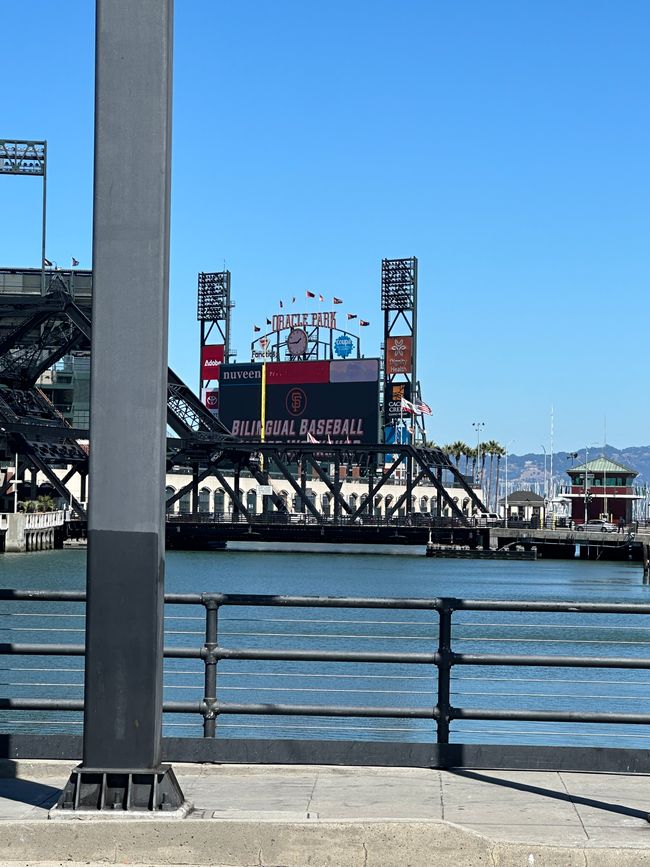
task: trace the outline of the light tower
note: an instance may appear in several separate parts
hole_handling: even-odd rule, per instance
[[[384,346],[383,419],[384,427],[394,428],[402,414],[402,398],[410,401],[416,396],[417,384],[416,361],[418,261],[416,257],[401,259],[383,259],[381,270],[381,307],[384,312]]]
[[[26,176],[39,176],[43,177],[42,192],[42,226],[41,249],[41,295],[45,295],[45,266],[47,261],[45,256],[46,232],[47,141],[33,141],[0,139],[0,174],[10,174]]]
[[[200,368],[199,387],[201,396],[205,392],[206,405],[213,411],[218,410],[218,400],[215,391],[210,390],[212,384],[217,381],[219,365],[224,362],[228,364],[231,358],[230,345],[230,312],[233,306],[230,296],[231,280],[230,270],[219,272],[200,272],[198,276],[198,297],[197,318],[201,325],[200,344]]]

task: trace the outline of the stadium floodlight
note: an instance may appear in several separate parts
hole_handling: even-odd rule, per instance
[[[45,295],[45,271],[46,259],[45,254],[46,232],[46,183],[47,141],[30,141],[11,139],[0,139],[0,174],[6,174],[28,176],[38,176],[43,177],[42,218],[41,273],[41,294]]]
[[[38,176],[45,176],[46,168],[46,141],[25,141],[0,139],[0,174],[14,174]]]

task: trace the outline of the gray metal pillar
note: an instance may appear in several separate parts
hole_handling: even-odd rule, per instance
[[[183,796],[170,770],[161,764],[163,613],[167,357],[173,0],[97,0],[93,273],[93,325],[91,365],[91,428],[86,635],[86,658],[83,765],[73,773],[58,808],[175,810],[183,804]]]

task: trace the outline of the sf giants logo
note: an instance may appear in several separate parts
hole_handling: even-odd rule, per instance
[[[293,388],[288,392],[285,404],[286,408],[290,415],[295,416],[301,415],[307,407],[307,400],[305,392],[299,388]]]

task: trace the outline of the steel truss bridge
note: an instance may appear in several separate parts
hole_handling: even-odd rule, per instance
[[[168,498],[167,508],[189,492],[193,511],[198,513],[199,485],[209,476],[215,477],[232,501],[232,527],[274,525],[290,512],[285,501],[276,490],[278,478],[292,490],[299,513],[318,526],[326,523],[309,495],[308,480],[320,479],[331,498],[334,523],[353,525],[372,516],[374,499],[388,483],[400,479],[400,492],[384,513],[387,521],[402,513],[408,521],[413,509],[413,488],[425,483],[435,491],[438,517],[447,510],[457,526],[468,526],[468,517],[446,490],[451,486],[463,490],[473,509],[486,510],[480,499],[442,450],[409,445],[284,444],[237,441],[172,369],[168,369],[167,424],[175,436],[168,438],[168,470],[180,467],[191,472],[187,484]],[[8,459],[18,455],[18,478],[24,480],[26,471],[31,471],[33,494],[38,470],[81,520],[86,518],[84,506],[70,491],[70,481],[79,474],[83,501],[88,471],[88,430],[71,427],[36,383],[41,375],[69,353],[91,350],[91,272],[49,271],[44,295],[40,287],[40,269],[0,269],[0,451]],[[249,511],[239,488],[239,478],[246,473],[273,492],[265,497],[262,517]],[[342,493],[341,468],[358,465],[366,496],[358,506],[351,506]],[[8,478],[0,486],[0,498],[6,497],[14,479]],[[68,470],[61,479],[54,470],[63,466]],[[239,536],[239,530],[233,529],[231,538]]]

